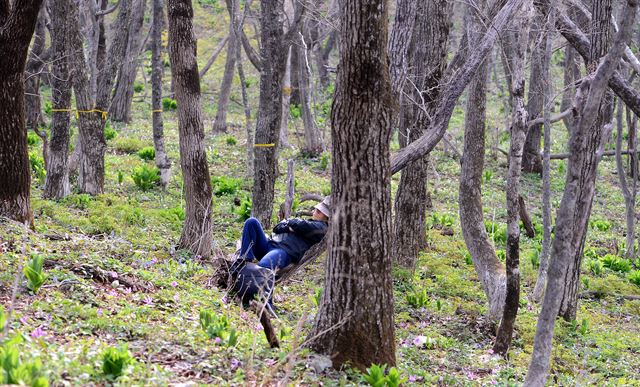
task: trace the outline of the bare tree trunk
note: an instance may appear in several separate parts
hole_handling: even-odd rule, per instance
[[[620,29],[612,49],[601,62],[596,71],[583,81],[578,92],[580,98],[575,102],[579,110],[578,120],[569,142],[571,154],[568,165],[564,194],[558,210],[555,233],[552,249],[552,258],[549,269],[548,282],[536,329],[532,358],[524,385],[529,386],[544,386],[548,375],[555,322],[560,308],[567,275],[571,274],[569,265],[575,257],[574,241],[576,232],[580,230],[580,225],[576,223],[575,213],[580,211],[579,195],[586,188],[594,186],[595,174],[590,171],[595,170],[599,158],[597,154],[601,141],[602,128],[598,125],[601,104],[609,82],[624,51],[625,45],[629,39],[637,8],[637,2],[633,0],[627,3]],[[594,17],[595,20],[608,21],[611,15],[603,15],[601,19]],[[594,1],[596,7],[605,5],[605,1]],[[600,39],[594,35],[594,40]]]
[[[296,43],[291,45],[290,57],[291,67],[292,71],[290,75],[290,103],[296,106],[300,106],[301,102],[299,73],[298,71],[300,64],[301,49],[299,46],[300,42],[296,39]]]
[[[629,189],[629,185],[627,181],[622,159],[623,119],[624,108],[621,102],[617,109],[617,114],[616,118],[617,124],[616,151],[616,166],[621,189],[625,200],[626,228],[626,246],[625,257],[634,259],[636,254],[634,243],[635,243],[635,210],[636,188],[637,184],[635,178],[632,184],[632,190]],[[629,134],[636,128],[629,126],[628,128]],[[633,149],[635,153],[635,143]]]
[[[131,27],[127,39],[126,55],[120,66],[114,94],[109,113],[112,121],[123,122],[131,122],[131,109],[134,91],[134,84],[139,63],[139,58],[143,49],[143,41],[142,30],[146,5],[146,0],[134,0],[132,8]]]
[[[46,178],[42,197],[59,200],[70,194],[68,161],[70,137],[70,121],[71,91],[70,68],[70,23],[76,22],[68,18],[72,11],[69,0],[54,0],[50,8],[52,12],[51,19],[52,26],[51,33],[51,49],[58,58],[51,64],[52,111],[51,138]]]
[[[45,64],[44,52],[46,36],[44,11],[41,11],[36,26],[34,34],[34,42],[26,64],[25,94],[26,124],[27,128],[38,131],[39,127],[45,124],[42,112],[40,90],[40,75]]]
[[[604,127],[611,124],[613,117],[613,93],[606,87],[601,104],[598,107],[597,119],[589,131],[591,141],[587,140],[587,149],[591,150],[595,146],[594,158],[584,165],[583,174],[588,177],[581,186],[577,196],[576,207],[574,214],[574,225],[572,247],[573,260],[569,262],[568,270],[565,279],[565,285],[559,313],[567,322],[575,319],[577,310],[580,269],[582,261],[582,256],[593,199],[595,192],[595,180],[597,172],[597,165],[601,156],[598,151],[608,136],[603,134],[608,130]],[[595,72],[600,60],[607,52],[611,42],[610,23],[612,12],[612,0],[599,0],[593,2],[591,33],[592,38],[590,52],[590,60],[587,66],[589,73]]]
[[[441,89],[439,83],[446,67],[446,59],[452,3],[445,0],[432,0],[419,3],[414,11],[419,15],[429,15],[429,18],[422,16],[415,21],[409,58],[408,83],[404,85],[406,96],[402,106],[399,130],[402,147],[420,137],[429,124],[429,120],[435,109],[435,105]],[[426,184],[428,173],[428,156],[411,163],[403,170],[395,200],[394,235],[392,249],[396,261],[402,266],[414,270],[418,253],[426,244],[426,207],[429,200],[429,195]]]
[[[0,69],[0,182],[0,217],[6,217],[33,227],[33,215],[30,204],[30,167],[27,146],[25,122],[24,89],[24,73],[30,41],[35,29],[39,10],[42,0],[26,0],[19,2],[14,2],[12,8],[7,1],[0,1]]]
[[[576,87],[574,82],[581,77],[579,68],[576,62],[576,51],[569,44],[565,49],[564,78],[564,87],[560,110],[565,111],[573,106],[573,100],[574,102]],[[569,133],[571,133],[575,124],[575,120],[572,114],[569,114],[562,120]]]
[[[320,131],[314,119],[311,104],[311,94],[312,92],[310,80],[311,76],[311,67],[309,61],[309,52],[308,47],[302,34],[298,35],[301,47],[298,48],[299,55],[298,62],[299,66],[296,70],[298,73],[298,82],[305,137],[305,143],[303,151],[310,156],[318,156],[324,149]]]
[[[504,305],[506,284],[505,269],[499,260],[485,229],[482,206],[482,177],[484,165],[485,147],[485,132],[486,86],[489,64],[485,62],[480,65],[472,82],[469,86],[465,119],[464,150],[461,162],[459,201],[460,221],[465,242],[489,303],[489,318],[498,319],[502,313]],[[481,23],[474,14],[477,11],[469,6],[468,15],[465,19],[467,27],[467,38],[471,48],[477,43],[480,36]]]
[[[281,125],[282,111],[282,82],[286,66],[287,52],[290,40],[296,26],[285,34],[281,20],[281,16],[284,12],[282,0],[261,0],[261,56],[262,60],[261,69],[259,107],[255,134],[254,155],[254,180],[252,196],[252,215],[259,219],[266,229],[270,227],[273,208],[274,188],[277,172],[277,150],[279,146],[279,133]]]
[[[290,47],[287,53],[288,57],[283,80],[282,114],[282,117],[280,127],[280,142],[282,147],[289,147],[290,145],[288,137],[290,113],[291,99],[291,53],[294,48]]]
[[[235,53],[238,43],[234,29],[235,24],[234,20],[238,17],[239,11],[239,3],[231,0],[226,0],[227,9],[230,16],[230,27],[229,40],[227,46],[227,54],[224,73],[219,95],[215,120],[212,129],[214,133],[222,133],[227,131],[227,124],[226,120],[231,91],[232,84],[236,66],[236,57]]]
[[[626,109],[626,113],[628,133],[628,143],[629,157],[628,161],[629,167],[629,176],[633,177],[638,175],[638,167],[637,144],[637,115],[633,114],[627,106]],[[636,183],[638,179],[634,177],[634,183]]]
[[[193,11],[191,0],[168,0],[167,5],[169,24],[169,53],[178,106],[178,120],[180,144],[180,157],[184,183],[186,206],[186,218],[178,246],[204,258],[210,257],[212,249],[212,233],[211,214],[212,190],[204,143],[204,132],[201,107],[200,86],[197,66],[196,41],[192,25]]]
[[[152,56],[152,99],[153,121],[153,135],[155,154],[155,163],[160,171],[160,179],[162,187],[166,189],[170,180],[171,172],[171,163],[166,152],[164,142],[162,107],[162,82],[164,67],[162,61],[162,32],[164,28],[164,23],[163,0],[153,0],[153,23],[151,36]]]
[[[333,167],[332,184],[333,214],[330,225],[325,288],[320,308],[310,335],[312,349],[330,357],[335,368],[347,363],[362,370],[374,363],[392,365],[396,363],[393,314],[394,309],[390,253],[391,207],[389,147],[394,100],[388,73],[386,50],[387,38],[387,9],[385,0],[343,0],[341,4],[341,59],[332,114]]]
[[[506,188],[507,224],[506,273],[506,294],[503,315],[497,333],[493,348],[494,352],[503,355],[507,353],[512,339],[514,327],[519,305],[520,291],[520,270],[519,266],[520,236],[519,218],[520,206],[520,179],[528,116],[524,101],[525,87],[524,65],[526,61],[526,55],[532,9],[532,1],[524,4],[521,15],[514,19],[514,31],[508,34],[505,39],[507,56],[511,73],[512,106],[511,137],[509,156],[509,165]]]
[[[551,135],[551,131],[550,112],[553,101],[553,87],[550,80],[549,67],[547,65],[541,75],[543,88],[544,147],[543,154],[543,233],[542,250],[540,256],[540,266],[538,271],[538,275],[533,293],[533,299],[537,304],[541,300],[546,286],[550,255],[552,223],[551,212],[550,167]],[[553,39],[551,30],[546,34],[545,51],[545,56],[550,58],[552,50]],[[552,30],[554,23],[555,11],[551,11],[548,17],[549,22],[548,25]]]

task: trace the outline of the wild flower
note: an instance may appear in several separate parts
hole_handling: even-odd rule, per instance
[[[39,326],[31,332],[30,335],[32,338],[37,339],[46,335],[46,333],[42,327],[43,326]]]
[[[153,302],[152,298],[148,295],[147,295],[143,298],[143,302],[147,305],[152,305],[153,303]]]
[[[178,286],[178,283],[175,281],[174,280],[171,284],[171,286],[175,288],[176,287]]]

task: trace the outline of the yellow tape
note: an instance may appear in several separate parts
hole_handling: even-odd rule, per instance
[[[51,112],[71,112],[74,110],[72,109],[51,109]]]
[[[273,143],[268,143],[264,144],[254,144],[254,147],[273,147],[276,145]]]
[[[103,120],[106,120],[108,113],[109,112],[104,111],[94,108],[95,109],[87,110],[76,110],[76,118],[79,118],[79,113],[100,113]]]
[[[161,109],[157,109],[159,110],[152,110],[152,113],[161,113],[164,111]]]

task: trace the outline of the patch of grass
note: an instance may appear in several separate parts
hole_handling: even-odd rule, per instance
[[[121,136],[117,136],[113,141],[113,146],[118,152],[130,154],[136,153],[143,148],[147,146],[147,143],[141,140],[134,138]]]

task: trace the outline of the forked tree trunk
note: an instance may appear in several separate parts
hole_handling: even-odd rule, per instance
[[[390,254],[391,210],[389,147],[394,100],[388,73],[386,49],[387,39],[387,9],[385,0],[343,0],[341,4],[341,57],[332,112],[332,139],[334,156],[332,162],[332,198],[334,206],[330,223],[325,287],[321,305],[312,330],[309,335],[313,349],[330,357],[335,368],[347,363],[362,370],[374,363],[395,365],[394,306],[391,273],[392,260]]]
[[[227,131],[227,114],[230,98],[232,84],[236,68],[236,48],[239,43],[234,32],[235,20],[238,16],[239,12],[239,1],[226,0],[227,9],[230,16],[229,37],[227,48],[227,53],[223,78],[218,99],[217,110],[213,126],[213,133],[222,133]]]
[[[68,159],[69,155],[70,131],[71,82],[70,77],[70,30],[70,23],[74,23],[69,17],[72,11],[69,0],[53,0],[51,8],[52,13],[51,18],[51,50],[56,53],[57,59],[51,65],[52,110],[51,137],[45,184],[42,197],[59,200],[67,196],[70,192]]]
[[[152,86],[153,135],[155,154],[155,163],[160,171],[160,180],[162,187],[166,189],[170,180],[171,169],[171,163],[165,150],[164,139],[162,109],[162,81],[164,69],[162,61],[162,32],[164,28],[164,23],[163,0],[153,0],[153,23],[151,35],[152,57],[152,76],[151,74]]]
[[[510,132],[511,136],[509,156],[509,165],[506,188],[507,226],[506,269],[506,293],[504,309],[493,349],[495,353],[503,355],[507,353],[511,342],[520,300],[520,263],[519,259],[520,245],[520,201],[520,179],[524,146],[527,127],[528,116],[524,101],[525,87],[525,77],[524,70],[532,9],[532,1],[525,3],[520,16],[514,19],[514,31],[507,34],[504,41],[507,59],[511,73],[512,82],[510,86],[512,99],[511,105],[512,115]]]
[[[134,84],[139,63],[139,57],[141,54],[143,42],[142,30],[146,5],[146,0],[135,0],[132,9],[131,25],[127,40],[126,55],[120,66],[114,94],[109,113],[112,121],[123,122],[131,122],[131,108],[133,100],[134,90]]]
[[[309,54],[310,52],[307,47],[304,37],[298,35],[300,47],[298,48],[299,54],[298,68],[294,70],[298,71],[298,83],[299,89],[303,123],[304,127],[305,139],[304,152],[308,155],[313,156],[317,156],[321,154],[324,148],[320,131],[315,121],[311,106],[311,96],[312,92],[311,83],[311,68]]]
[[[459,196],[459,203],[460,221],[466,245],[488,301],[489,307],[489,317],[496,320],[501,316],[504,305],[506,286],[505,268],[498,259],[492,244],[485,229],[482,205],[482,181],[484,165],[485,145],[486,84],[489,64],[485,62],[479,68],[471,84],[469,85],[465,119],[464,148],[461,166]],[[474,9],[469,9],[470,14],[467,22],[467,37],[471,48],[477,43],[481,24],[476,18]]]
[[[565,320],[570,321],[576,318],[577,309],[580,271],[589,218],[595,193],[595,181],[597,173],[597,166],[601,156],[599,152],[603,141],[608,140],[604,134],[606,125],[611,125],[613,117],[613,93],[605,87],[604,95],[598,109],[597,119],[587,131],[588,135],[586,149],[589,154],[588,159],[582,166],[582,175],[585,180],[581,186],[576,199],[576,209],[574,213],[574,221],[573,238],[571,246],[573,258],[569,263],[565,279],[565,285],[559,313]],[[599,0],[592,3],[592,14],[590,60],[587,66],[589,73],[595,72],[601,58],[606,54],[611,43],[611,32],[612,0]]]
[[[600,147],[602,129],[598,124],[601,104],[609,82],[624,51],[625,45],[630,37],[638,4],[636,0],[630,0],[625,8],[620,29],[612,49],[602,61],[596,72],[582,82],[578,93],[580,97],[576,102],[579,114],[575,129],[571,134],[569,145],[571,155],[569,159],[564,193],[558,211],[547,287],[535,334],[532,358],[524,384],[526,386],[544,386],[547,378],[555,323],[563,296],[563,289],[567,288],[566,279],[570,274],[569,265],[574,259],[575,255],[574,241],[582,225],[577,223],[575,213],[582,214],[580,196],[585,188],[593,187],[595,183],[595,173],[590,172],[597,166],[598,157],[597,152]],[[593,18],[608,23],[611,15],[603,11],[601,19]],[[594,2],[595,7],[607,6],[608,0]],[[594,43],[594,47],[603,47]],[[600,39],[594,35],[594,40]]]
[[[46,36],[44,11],[41,11],[38,20],[34,34],[34,41],[33,46],[29,54],[26,66],[25,93],[26,123],[27,128],[38,132],[39,127],[45,124],[42,112],[41,102],[40,87],[41,73],[45,64],[44,52]]]
[[[8,1],[4,0],[0,2],[0,71],[0,183],[0,217],[6,217],[33,227],[33,216],[30,204],[30,165],[28,155],[25,123],[24,88],[24,72],[29,46],[35,27],[42,0],[26,0],[13,3],[11,8]]]
[[[290,44],[285,37],[281,21],[284,10],[282,0],[261,0],[261,63],[259,107],[256,125],[254,151],[254,179],[252,195],[252,215],[260,221],[266,229],[270,227],[273,208],[274,188],[277,172],[277,150],[279,146],[279,133],[281,125],[282,111],[282,82],[286,65],[287,51]],[[286,35],[292,34],[291,29]]]
[[[178,118],[181,166],[184,180],[186,207],[186,218],[178,246],[204,258],[210,257],[212,249],[212,231],[211,216],[212,190],[205,149],[201,105],[200,86],[197,65],[196,41],[192,24],[193,12],[191,0],[168,0],[167,5],[169,24],[169,53],[178,106]]]
[[[420,17],[415,21],[408,66],[408,77],[411,81],[405,88],[405,93],[412,97],[403,101],[399,131],[402,147],[420,137],[429,124],[429,118],[433,114],[440,89],[439,83],[446,66],[446,58],[452,3],[445,0],[431,0],[418,3],[415,13],[419,15],[430,15],[430,18]],[[429,196],[426,184],[427,178],[428,156],[409,164],[402,172],[394,204],[395,208],[394,233],[392,248],[394,258],[401,266],[414,270],[418,253],[426,244],[426,208]]]

